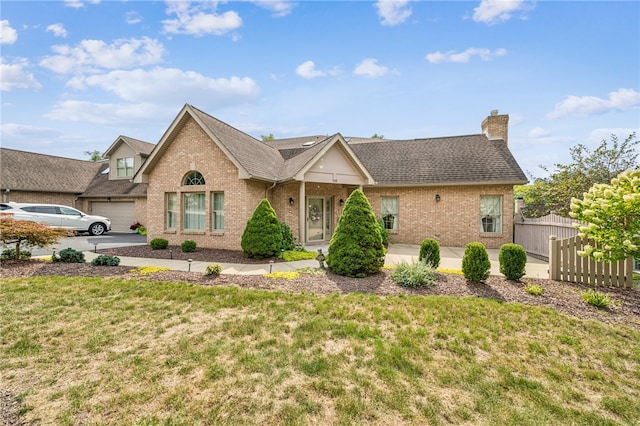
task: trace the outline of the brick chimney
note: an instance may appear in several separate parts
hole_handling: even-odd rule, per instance
[[[490,139],[502,139],[506,143],[508,143],[508,128],[509,114],[498,115],[498,110],[492,110],[489,116],[482,121],[481,128],[483,133]]]

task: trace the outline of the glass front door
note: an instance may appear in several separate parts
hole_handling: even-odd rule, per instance
[[[307,208],[307,242],[322,242],[330,239],[331,233],[331,199],[323,197],[308,197]]]

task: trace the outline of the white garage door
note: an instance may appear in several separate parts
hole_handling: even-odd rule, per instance
[[[130,227],[135,221],[135,213],[134,202],[92,202],[91,206],[92,210],[91,214],[96,215],[104,216],[110,219],[112,224],[112,231],[117,232],[131,232]]]

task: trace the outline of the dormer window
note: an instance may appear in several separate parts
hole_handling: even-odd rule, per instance
[[[116,177],[132,177],[134,173],[134,157],[125,157],[123,158],[116,158]]]
[[[184,185],[205,185],[205,180],[202,174],[196,171],[193,171],[186,175],[184,179]]]

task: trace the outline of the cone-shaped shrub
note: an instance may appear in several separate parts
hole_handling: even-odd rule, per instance
[[[380,270],[384,263],[384,248],[380,228],[367,198],[361,190],[354,190],[345,203],[344,209],[331,240],[328,250],[327,264],[331,271],[337,274],[352,277],[363,277],[374,274]]]
[[[519,244],[508,243],[501,246],[499,253],[499,258],[500,272],[505,275],[506,278],[510,280],[518,280],[527,273],[525,272],[527,257],[525,250]]]
[[[462,261],[462,271],[466,279],[476,282],[483,282],[489,277],[491,265],[486,248],[481,242],[473,242],[466,245],[466,246]]]
[[[435,269],[439,268],[440,262],[440,246],[436,240],[427,238],[422,241],[420,246],[419,259],[420,261],[425,263]]]
[[[241,246],[246,256],[251,258],[262,259],[279,255],[282,245],[282,232],[280,223],[275,212],[267,199],[263,199],[256,208],[248,222],[241,238]]]

